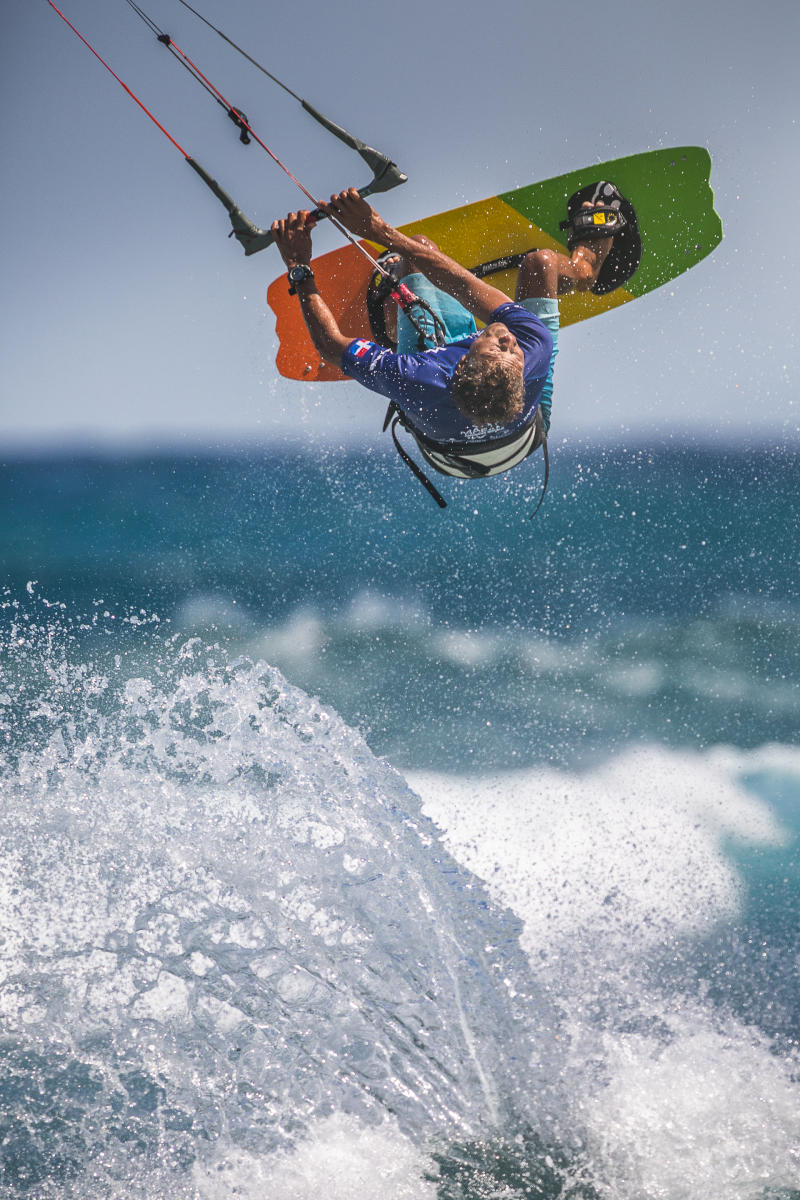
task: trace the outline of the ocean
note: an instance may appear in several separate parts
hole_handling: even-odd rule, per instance
[[[481,482],[441,481],[450,506],[441,513],[389,448],[106,454],[5,455],[0,484],[0,1196],[34,1199],[228,1200],[800,1200],[800,615],[796,451],[554,444],[550,490],[536,518],[541,463]]]

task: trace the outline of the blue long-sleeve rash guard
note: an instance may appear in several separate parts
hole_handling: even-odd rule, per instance
[[[341,362],[342,371],[366,387],[394,401],[415,428],[434,441],[460,443],[509,435],[527,424],[536,410],[549,369],[553,342],[550,332],[540,319],[524,308],[508,301],[497,308],[489,320],[504,324],[514,335],[524,354],[525,405],[522,414],[506,425],[489,430],[476,428],[457,408],[452,400],[451,383],[455,369],[479,334],[474,334],[448,345],[413,354],[397,354],[369,340],[356,338],[344,351]]]

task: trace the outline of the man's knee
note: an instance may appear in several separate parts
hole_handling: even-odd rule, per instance
[[[527,253],[520,267],[517,288],[517,299],[524,299],[530,297],[556,295],[559,275],[559,255],[554,251],[547,249],[538,249]]]
[[[528,272],[543,273],[553,269],[557,264],[558,257],[557,252],[547,249],[536,249],[528,253],[523,260],[522,268]]]

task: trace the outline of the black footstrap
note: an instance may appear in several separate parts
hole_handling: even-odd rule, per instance
[[[609,211],[617,213],[621,221],[613,235],[614,241],[591,290],[595,295],[604,295],[623,285],[638,269],[642,256],[642,244],[637,217],[633,204],[610,181],[599,181],[585,186],[571,196],[567,205],[567,219],[560,224],[561,229],[568,229],[568,248],[571,252],[577,242],[595,237],[609,236],[609,228],[605,225]],[[606,213],[603,222],[598,222],[597,231],[591,232],[593,212]],[[585,201],[598,208],[583,209]]]
[[[621,232],[628,224],[624,214],[608,205],[596,205],[593,209],[579,209],[572,217],[560,222],[560,230],[569,230],[569,246],[570,250],[580,241],[594,240],[610,237]]]
[[[394,251],[386,251],[378,257],[377,262],[385,272],[375,270],[369,282],[366,293],[366,309],[372,335],[377,343],[395,352],[397,348],[396,342],[388,336],[384,311],[384,303],[399,282],[403,268],[402,262],[392,263],[388,259],[398,257]]]

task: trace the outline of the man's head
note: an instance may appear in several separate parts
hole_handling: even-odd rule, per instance
[[[510,330],[502,323],[493,323],[482,331],[455,370],[452,385],[453,400],[460,412],[477,427],[507,423],[520,415],[524,407],[524,354]]]

